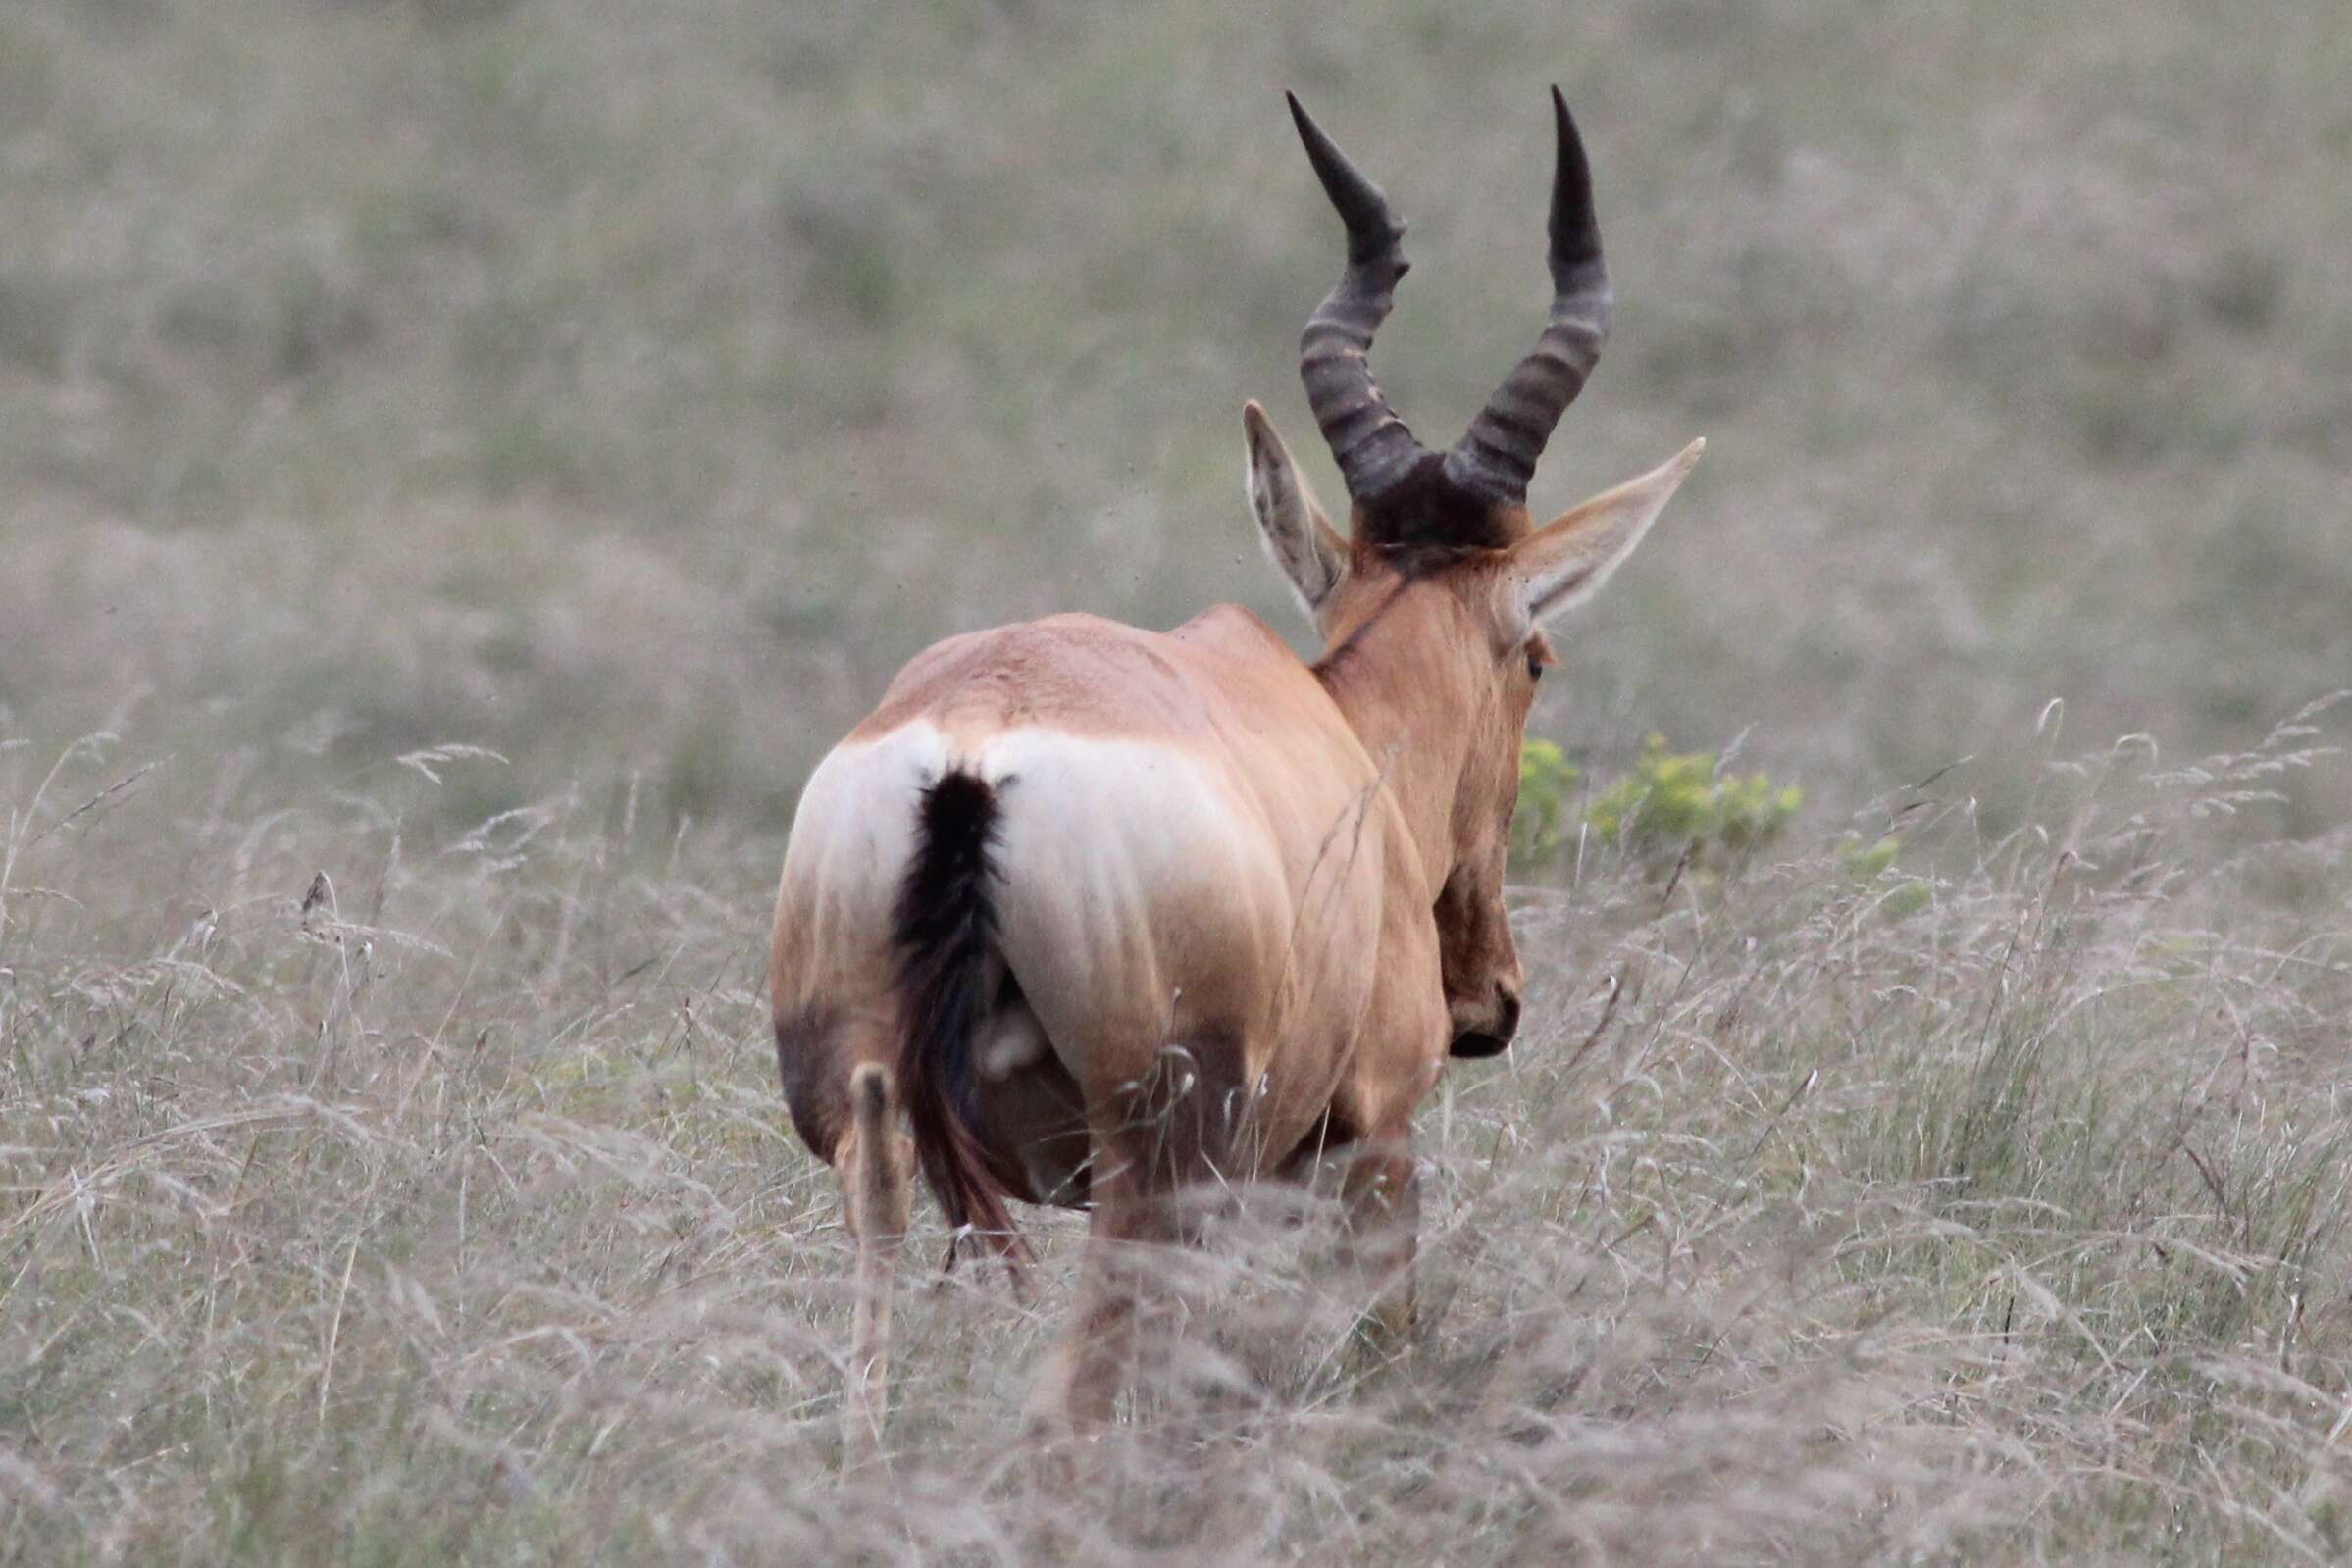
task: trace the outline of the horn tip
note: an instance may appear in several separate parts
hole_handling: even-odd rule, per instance
[[[1550,88],[1555,114],[1556,128],[1561,141],[1581,142],[1581,136],[1575,119],[1567,104],[1563,93],[1559,85],[1555,84]]]

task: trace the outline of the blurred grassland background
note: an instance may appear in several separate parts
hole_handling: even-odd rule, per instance
[[[1066,607],[1163,624],[1230,598],[1295,625],[1240,501],[1239,403],[1259,396],[1337,495],[1295,379],[1296,333],[1337,268],[1338,234],[1285,123],[1278,89],[1301,90],[1412,219],[1415,268],[1375,357],[1388,390],[1430,439],[1450,439],[1541,324],[1546,79],[1562,81],[1590,138],[1621,307],[1612,345],[1537,483],[1537,507],[1564,505],[1707,433],[1708,465],[1632,573],[1581,623],[1535,729],[1620,766],[1650,730],[1712,750],[1748,732],[1750,752],[1837,806],[1975,752],[1986,810],[2013,811],[2030,770],[2000,761],[2048,696],[2067,697],[2077,736],[2151,732],[2170,752],[2241,744],[2352,665],[2352,554],[2343,486],[2352,430],[2352,273],[2337,265],[2352,152],[2352,33],[2332,4],[2264,6],[2258,25],[2180,5],[1404,5],[1336,21],[1314,9],[693,4],[97,0],[11,7],[0,21],[1,700],[13,734],[53,740],[106,728],[197,773],[232,753],[293,788],[433,741],[489,745],[514,766],[468,783],[459,814],[639,771],[673,810],[779,826],[804,769],[908,653],[945,632]]]
[[[1312,7],[648,0],[16,0],[0,10],[0,1564],[595,1562],[2312,1562],[2352,1553],[2351,773],[2326,692],[2352,683],[2352,33],[2341,5],[1793,1]],[[1413,269],[1375,362],[1424,437],[1450,440],[1540,326],[1548,80],[1583,122],[1620,303],[1614,339],[1535,487],[1561,507],[1708,435],[1708,459],[1639,556],[1572,626],[1533,725],[1551,854],[1512,893],[1530,1004],[1513,1053],[1451,1073],[1419,1122],[1426,1217],[1419,1340],[1400,1366],[1361,1366],[1317,1205],[1254,1197],[1165,1284],[1179,1322],[1075,1490],[1029,1467],[1016,1414],[1068,1298],[1075,1222],[1048,1217],[1037,1303],[972,1277],[901,1292],[889,1474],[837,1473],[848,1263],[830,1182],[785,1124],[760,994],[769,897],[800,777],[911,651],[946,632],[1071,607],[1164,625],[1230,598],[1302,634],[1242,500],[1240,404],[1260,397],[1336,499],[1296,378],[1295,340],[1342,252],[1279,99],[1296,87],[1410,218]],[[1580,831],[1669,776],[1706,854]]]

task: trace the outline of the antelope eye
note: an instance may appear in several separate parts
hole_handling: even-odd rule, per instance
[[[1531,647],[1526,654],[1527,667],[1532,682],[1540,682],[1544,674],[1545,664],[1541,654]]]

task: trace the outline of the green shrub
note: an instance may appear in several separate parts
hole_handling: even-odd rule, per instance
[[[1602,839],[1644,853],[1680,853],[1685,847],[1747,850],[1776,835],[1802,803],[1801,791],[1794,786],[1776,786],[1764,775],[1723,774],[1718,759],[1705,752],[1671,753],[1662,735],[1652,734],[1645,742],[1633,771],[1592,801],[1585,820]]]
[[[1558,744],[1533,738],[1522,745],[1518,801],[1511,823],[1510,851],[1520,861],[1537,866],[1549,861],[1559,849],[1562,821],[1566,819],[1571,794],[1582,778],[1581,770],[1567,762]]]
[[[1717,858],[1747,851],[1778,835],[1801,804],[1802,792],[1795,786],[1775,784],[1764,774],[1741,775],[1722,772],[1719,759],[1706,752],[1672,753],[1662,735],[1652,734],[1645,743],[1633,771],[1591,798],[1577,820],[1598,838],[1641,858],[1679,857],[1686,849],[1701,857]],[[1520,800],[1512,823],[1512,849],[1523,865],[1538,866],[1553,858],[1564,840],[1568,794],[1582,776],[1550,741],[1532,740],[1522,745]]]
[[[1901,840],[1891,833],[1869,842],[1857,837],[1849,838],[1838,851],[1839,869],[1859,883],[1871,885],[1877,908],[1893,919],[1904,919],[1927,907],[1933,898],[1933,886],[1926,879],[1894,869]]]
[[[1857,837],[1846,844],[1839,856],[1841,869],[1856,880],[1868,881],[1876,878],[1892,866],[1899,852],[1899,840],[1891,834],[1866,844]]]

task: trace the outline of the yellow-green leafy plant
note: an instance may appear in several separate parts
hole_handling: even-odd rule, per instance
[[[1900,839],[1891,833],[1872,840],[1850,838],[1839,851],[1840,869],[1858,882],[1871,885],[1877,908],[1892,918],[1901,919],[1921,911],[1932,901],[1932,885],[1926,879],[1896,869]]]
[[[1776,785],[1763,773],[1743,775],[1723,771],[1717,757],[1705,752],[1671,752],[1662,734],[1651,734],[1644,743],[1633,770],[1591,800],[1584,818],[1598,838],[1641,855],[1737,854],[1776,837],[1799,808],[1803,793],[1794,785]]]
[[[1840,866],[1848,875],[1860,881],[1872,881],[1893,866],[1900,847],[1898,838],[1890,834],[1871,841],[1850,838],[1839,853]]]
[[[1521,747],[1519,794],[1511,825],[1511,854],[1526,864],[1539,865],[1551,860],[1560,846],[1563,823],[1568,820],[1571,797],[1582,776],[1581,770],[1567,761],[1559,745],[1540,739],[1529,739]]]

